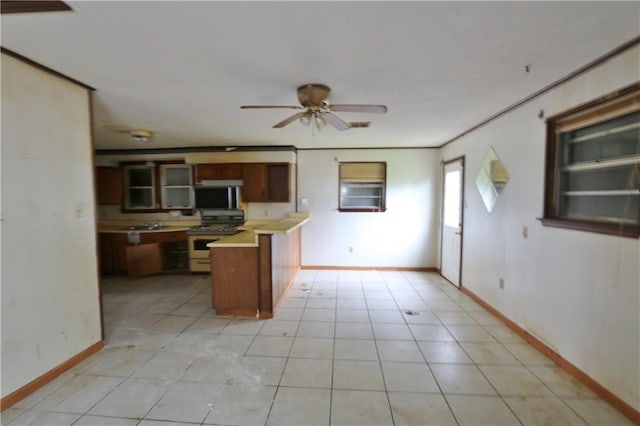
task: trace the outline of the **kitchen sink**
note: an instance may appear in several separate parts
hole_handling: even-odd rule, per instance
[[[134,231],[138,230],[158,230],[164,227],[160,224],[145,224],[143,225],[139,225],[124,227],[120,228],[120,230]]]

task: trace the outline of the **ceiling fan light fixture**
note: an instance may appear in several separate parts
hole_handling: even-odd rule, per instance
[[[309,114],[303,114],[305,115],[301,115],[299,119],[300,123],[304,125],[305,126],[309,126],[311,123],[311,118]]]
[[[314,126],[319,132],[322,128],[327,126],[327,122],[320,112],[317,112],[313,114],[314,120]]]

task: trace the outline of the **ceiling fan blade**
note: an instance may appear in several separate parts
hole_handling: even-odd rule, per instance
[[[107,130],[115,132],[120,133],[128,134],[132,129],[133,128],[129,127],[108,123],[110,124],[105,124],[101,127]]]
[[[349,122],[350,126],[350,128],[367,128],[370,126],[371,122],[365,121],[367,122]]]
[[[322,114],[322,116],[326,121],[337,129],[340,130],[346,130],[350,128],[350,124],[349,123],[344,121],[335,115],[329,112],[326,112]]]
[[[244,105],[239,107],[242,109],[304,109],[304,107],[300,106],[286,106],[266,105]]]
[[[386,113],[388,108],[384,105],[378,105],[356,104],[338,104],[336,105],[330,105],[329,109],[332,111],[341,112],[353,112],[376,113]]]
[[[308,113],[306,111],[304,112],[297,113],[274,125],[273,128],[281,128],[287,125],[301,117]]]

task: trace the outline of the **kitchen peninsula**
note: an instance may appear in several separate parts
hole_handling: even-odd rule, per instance
[[[300,267],[300,240],[301,228],[309,219],[308,213],[291,213],[288,218],[268,221],[247,221],[238,234],[227,236],[222,236],[207,245],[210,249],[212,290],[212,304],[218,315],[248,316],[262,318],[271,318]]]

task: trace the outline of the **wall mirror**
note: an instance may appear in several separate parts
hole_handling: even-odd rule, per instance
[[[476,181],[476,185],[481,197],[488,212],[491,213],[495,207],[506,184],[509,178],[508,172],[503,164],[498,157],[493,147],[490,147],[484,161],[483,166],[478,174]]]

